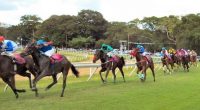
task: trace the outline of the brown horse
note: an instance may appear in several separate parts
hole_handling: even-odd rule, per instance
[[[177,53],[176,51],[176,53],[172,53],[171,55],[172,61],[173,59],[174,64],[176,64],[178,68],[181,66],[181,57],[179,57],[179,55]],[[176,65],[174,65],[174,66],[175,66]]]
[[[141,77],[140,78],[143,83],[146,79],[146,71],[149,67],[151,69],[154,80],[155,83],[155,78],[154,65],[153,61],[151,57],[152,56],[143,56],[138,52],[139,50],[139,48],[135,48],[130,54],[132,54],[130,55],[136,58],[136,64],[138,69],[137,70],[137,74],[138,76],[140,71],[143,73],[141,75],[143,76]]]
[[[1,76],[4,82],[6,82],[11,88],[14,92],[16,96],[16,98],[18,98],[18,94],[16,93],[14,87],[15,89],[15,79],[14,79],[15,74],[19,74],[18,75],[25,77],[28,77],[29,79],[29,85],[31,89],[32,87],[31,74],[35,76],[33,77],[37,77],[38,73],[37,72],[37,67],[36,67],[34,62],[32,58],[33,57],[27,56],[23,56],[23,53],[19,53],[21,54],[14,54],[12,57],[7,55],[8,54],[2,55],[0,55],[1,57],[0,61],[2,66],[1,67]],[[6,79],[5,76],[5,75],[7,75],[11,74],[7,71],[10,71],[13,75],[14,73],[14,75],[6,76],[8,78]],[[21,60],[25,60],[24,61],[22,64],[19,60],[19,55]],[[24,92],[25,90],[21,91],[19,92]],[[18,57],[15,56],[18,55]],[[6,63],[4,62],[5,60],[6,62]],[[12,63],[10,62],[11,60],[12,62]],[[6,81],[8,80],[9,78],[9,81]],[[8,70],[3,70],[6,69]],[[29,72],[26,71],[28,70]],[[7,85],[6,88],[7,90]]]
[[[195,66],[196,68],[197,66],[197,53],[193,50],[192,49],[189,53],[190,57],[190,64]]]
[[[161,59],[163,67],[164,73],[166,73],[166,72],[165,65],[170,74],[172,73],[174,66],[174,62],[172,58],[170,56],[164,55]],[[170,64],[171,68],[170,70],[169,66]]]
[[[15,84],[15,80],[14,75],[15,77],[16,72],[14,68],[15,68],[15,64],[14,66],[13,61],[9,56],[4,55],[0,55],[0,76],[5,83],[9,85],[9,86],[12,90],[14,93],[17,99],[19,97],[18,94],[18,93],[25,92],[25,91],[24,89],[20,90],[16,88]]]
[[[52,76],[53,80],[53,82],[46,87],[46,90],[50,89],[51,87],[57,83],[57,74],[61,72],[62,72],[63,76],[63,82],[62,91],[60,96],[62,97],[64,96],[64,92],[66,85],[66,83],[67,77],[70,67],[73,73],[76,77],[79,77],[79,73],[76,69],[75,67],[65,56],[61,55],[60,54],[60,58],[63,60],[57,60],[53,59],[53,61],[47,56],[41,53],[35,45],[34,43],[31,43],[27,45],[24,52],[28,55],[32,55],[33,59],[35,63],[39,68],[39,73],[40,73],[38,77],[33,81],[33,86],[32,90],[36,92],[36,94],[34,95],[38,96],[38,90],[36,86],[37,82],[41,79],[46,76]]]
[[[190,72],[189,71],[189,67],[190,57],[186,50],[182,49],[178,49],[180,50],[177,50],[177,54],[179,58],[180,60],[181,58],[182,67],[183,65],[184,71]]]
[[[125,82],[124,74],[123,69],[124,64],[125,66],[125,62],[123,57],[115,56],[113,57],[113,61],[108,58],[108,55],[101,50],[96,50],[96,51],[93,58],[93,63],[97,63],[95,62],[100,59],[101,63],[101,70],[99,72],[102,82],[104,83],[106,82],[109,71],[109,70],[113,70],[112,71],[114,78],[114,82],[116,81],[116,77],[115,70],[117,67],[120,71],[124,81]],[[105,81],[102,76],[102,72],[103,72],[106,71],[106,74]]]

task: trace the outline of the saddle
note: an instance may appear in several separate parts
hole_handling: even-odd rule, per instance
[[[170,60],[168,61],[173,61],[171,57],[166,55],[165,54],[164,59]]]
[[[143,55],[143,58],[149,65],[150,61],[150,57],[149,57],[145,55],[144,57]]]
[[[110,62],[118,62],[119,60],[118,56],[115,55],[113,56],[107,60]]]
[[[52,64],[56,63],[57,62],[62,62],[64,58],[63,57],[61,54],[56,54],[58,53],[54,54],[50,57],[51,63]]]
[[[26,62],[26,60],[19,54],[14,54],[13,57],[14,62],[16,62],[18,64],[25,64]]]

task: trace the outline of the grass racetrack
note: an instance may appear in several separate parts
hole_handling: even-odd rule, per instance
[[[117,72],[117,81],[114,85],[112,78],[112,74],[109,75],[108,81],[106,84],[102,84],[99,76],[97,72],[92,78],[91,80],[87,81],[88,76],[81,76],[80,78],[76,78],[70,75],[67,80],[68,84],[65,92],[64,97],[60,97],[61,90],[62,86],[62,78],[60,78],[58,83],[49,90],[47,91],[44,90],[47,85],[52,81],[51,78],[45,78],[39,81],[38,85],[39,91],[39,97],[35,97],[34,92],[30,91],[28,83],[28,79],[24,80],[19,80],[15,83],[18,89],[25,88],[28,92],[19,94],[19,99],[15,99],[14,94],[9,87],[5,94],[3,91],[5,84],[0,79],[0,110],[200,110],[200,67],[191,67],[188,73],[183,71],[182,68],[178,70],[171,75],[164,75],[162,70],[156,70],[156,81],[154,84],[152,76],[149,70],[147,74],[147,79],[145,83],[141,83],[137,77],[135,73],[130,77],[128,75],[131,70],[124,69],[125,73],[126,82],[124,83],[121,75]]]

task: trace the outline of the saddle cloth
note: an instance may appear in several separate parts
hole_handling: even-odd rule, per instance
[[[61,54],[56,54],[58,53],[54,54],[50,57],[51,61],[52,64],[56,62],[60,62],[63,61],[64,58],[63,57]]]
[[[110,58],[109,59],[110,62],[118,62],[119,60],[118,56],[115,55]]]
[[[14,54],[13,56],[15,61],[17,62],[15,63],[22,64],[26,63],[26,60],[19,54]]]

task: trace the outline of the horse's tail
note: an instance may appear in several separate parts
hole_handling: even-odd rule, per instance
[[[79,77],[79,72],[72,63],[71,65],[71,69],[73,73],[76,77]]]
[[[125,62],[123,57],[119,58],[122,60],[123,67],[125,64]]]

